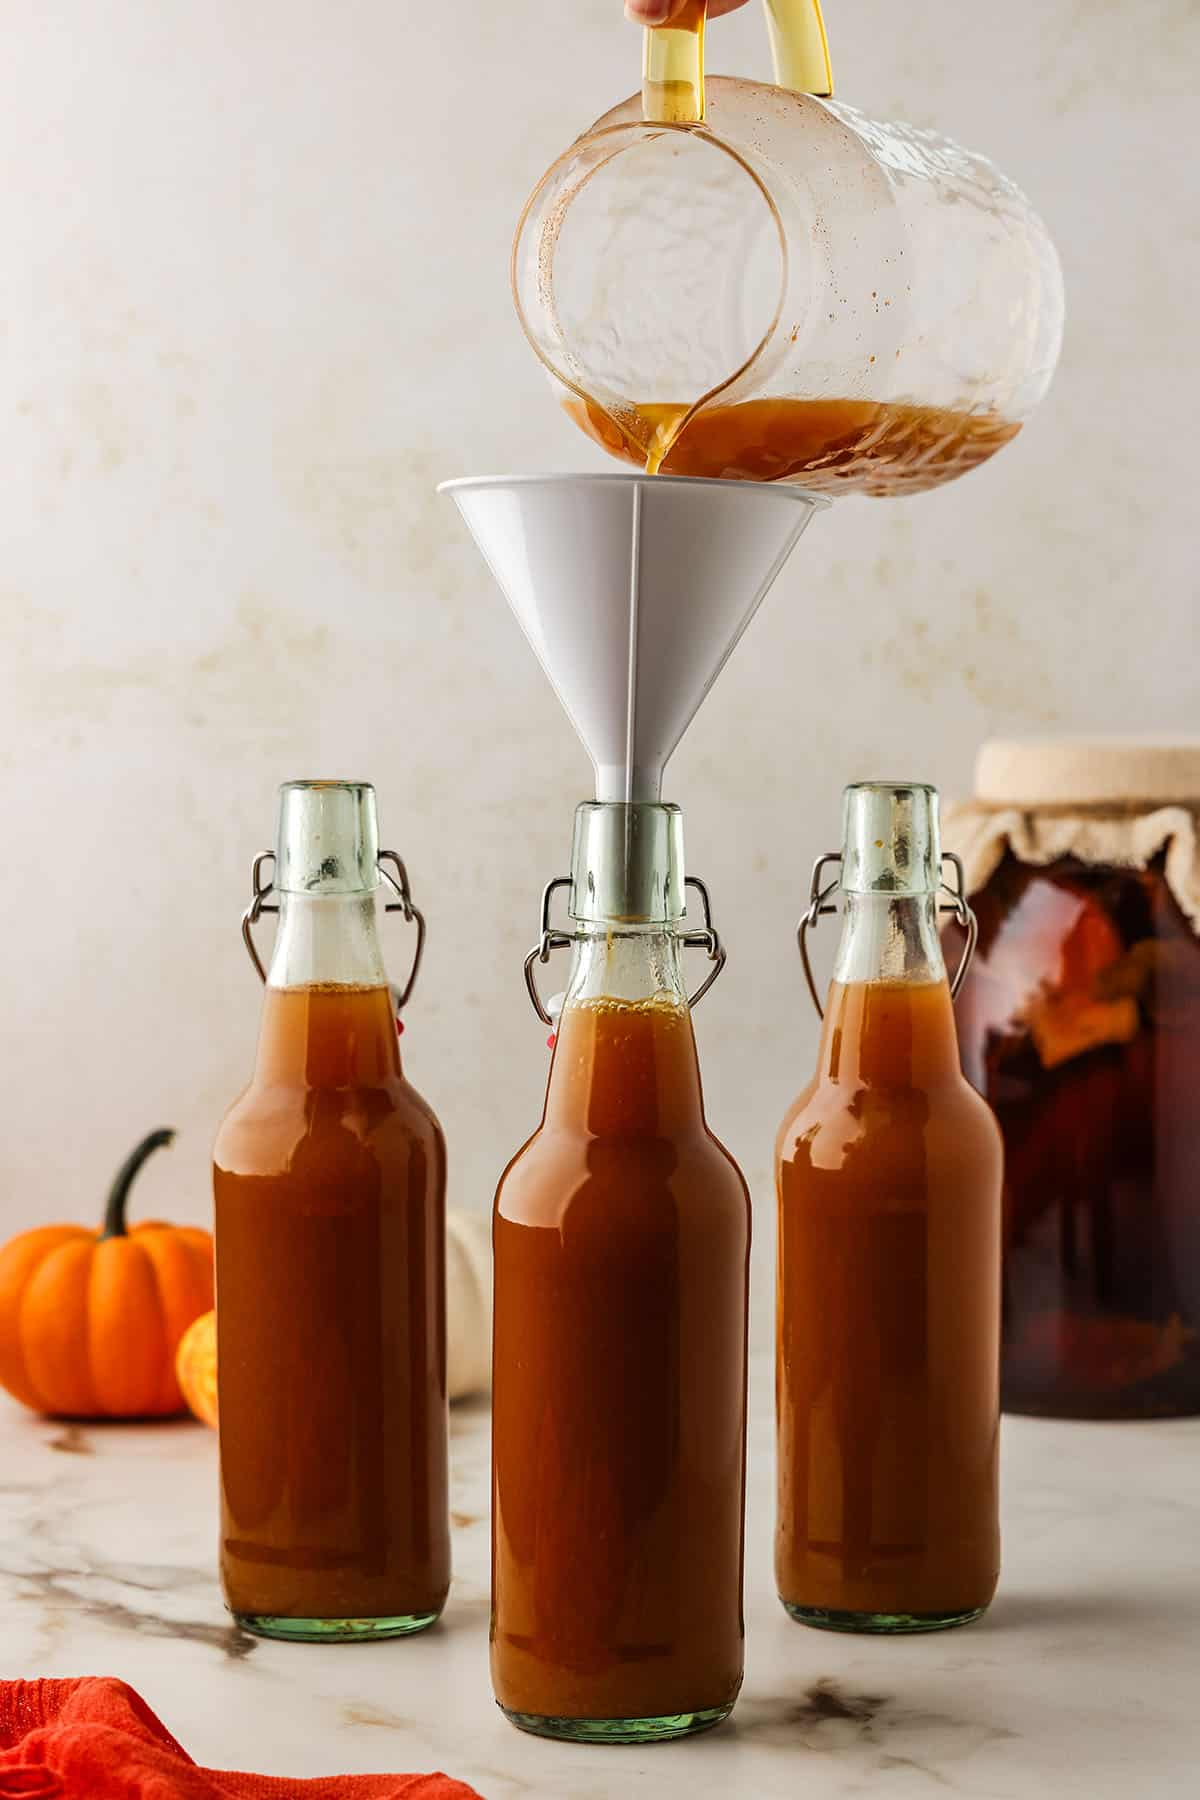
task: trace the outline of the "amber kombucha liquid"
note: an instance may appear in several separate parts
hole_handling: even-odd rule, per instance
[[[999,1568],[997,1494],[1001,1143],[994,1117],[962,1076],[947,983],[880,982],[832,987],[817,1077],[785,1120],[778,1143],[779,1222],[777,1371],[778,1469],[777,1583],[783,1603],[810,1622],[905,1630],[970,1617],[989,1603]]]
[[[562,1016],[542,1127],[509,1167],[499,1188],[495,1214],[494,1492],[492,1673],[499,1702],[520,1720],[653,1720],[730,1707],[741,1683],[743,1656],[742,1567],[749,1202],[742,1176],[705,1126],[690,1015],[670,1002],[569,1002]]]
[[[426,1621],[442,1608],[449,1581],[443,1247],[444,1145],[437,1121],[402,1075],[391,996],[384,986],[268,988],[255,1079],[222,1124],[215,1152],[222,1575],[228,1604],[237,1615],[279,1620]]]
[[[978,466],[1016,436],[1021,427],[994,414],[968,414],[921,406],[840,399],[763,398],[705,407],[679,429],[688,409],[683,405],[644,404],[617,419],[593,402],[574,397],[564,402],[569,417],[608,452],[652,473],[761,481],[796,481],[815,491],[897,495],[921,492],[940,485]]]

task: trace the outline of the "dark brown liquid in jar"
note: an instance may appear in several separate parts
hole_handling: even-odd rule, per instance
[[[1027,868],[1009,855],[974,903],[980,923],[980,947],[957,1006],[966,1072],[997,1113],[1006,1144],[1003,1362],[1003,1404],[1014,1411],[1087,1418],[1155,1417],[1200,1412],[1200,1146],[1196,1124],[1200,1077],[1200,944],[1167,887],[1160,863],[1145,871],[1094,868],[1067,859],[1044,868]]]

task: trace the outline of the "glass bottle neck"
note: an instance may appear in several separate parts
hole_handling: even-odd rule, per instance
[[[661,927],[635,929],[587,925],[579,930],[560,1018],[548,1086],[543,1125],[586,1131],[597,1137],[660,1136],[703,1125],[703,1102],[697,1056],[682,967],[682,951],[675,931]]]
[[[654,1002],[687,1010],[687,997],[682,968],[682,953],[676,932],[661,925],[637,928],[588,924],[578,926],[563,1007],[579,1001],[605,1000],[634,1003]]]
[[[827,1007],[819,1063],[821,1078],[852,1084],[921,1087],[962,1076],[952,1005],[937,926],[937,897],[932,893],[905,895],[847,893],[843,925]]]
[[[387,981],[378,934],[374,894],[314,895],[284,892],[279,896],[280,910],[276,938],[268,974],[268,987],[285,989],[312,985],[358,987],[385,986]]]
[[[373,894],[313,895],[282,893],[276,940],[269,970],[256,1068],[256,1081],[319,1088],[378,1085],[399,1078],[401,1070],[394,1008],[378,938],[375,900]]]
[[[944,980],[946,973],[937,926],[937,896],[932,893],[902,895],[848,892],[843,894],[844,904],[842,932],[832,979],[843,984],[874,981],[932,983]]]

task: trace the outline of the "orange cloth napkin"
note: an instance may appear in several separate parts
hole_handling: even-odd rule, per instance
[[[0,1796],[5,1800],[482,1800],[475,1790],[442,1774],[368,1775],[298,1780],[204,1769],[194,1763],[136,1692],[117,1679],[104,1678],[0,1682]]]

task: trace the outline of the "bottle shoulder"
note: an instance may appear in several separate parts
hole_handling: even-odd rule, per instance
[[[501,1177],[494,1204],[497,1218],[515,1223],[563,1225],[568,1216],[608,1212],[609,1216],[666,1207],[681,1219],[703,1219],[724,1214],[741,1219],[749,1214],[748,1185],[731,1155],[706,1128],[680,1136],[639,1136],[601,1138],[542,1127],[516,1152]]]
[[[784,1116],[784,1126],[798,1120],[820,1118],[844,1112],[860,1112],[864,1106],[902,1109],[916,1104],[931,1113],[975,1115],[992,1120],[991,1108],[959,1068],[939,1078],[923,1082],[895,1082],[865,1079],[856,1076],[834,1080],[819,1072],[799,1092]]]
[[[421,1120],[431,1134],[444,1144],[444,1133],[438,1116],[433,1107],[420,1091],[402,1073],[399,1079],[399,1086],[414,1123]]]
[[[342,1129],[355,1141],[371,1143],[379,1152],[408,1148],[421,1150],[444,1166],[445,1148],[441,1126],[431,1107],[401,1074],[380,1083],[315,1088],[302,1083],[261,1082],[252,1080],[223,1118],[212,1150],[215,1167],[240,1174],[277,1172],[282,1158],[291,1158],[307,1141],[330,1140]]]
[[[839,1155],[852,1145],[864,1151],[874,1144],[883,1155],[909,1141],[925,1150],[935,1144],[940,1154],[959,1153],[989,1162],[1002,1156],[1002,1135],[992,1110],[962,1074],[923,1087],[814,1080],[799,1096],[784,1118],[777,1137],[777,1163],[785,1164],[796,1159],[815,1160],[834,1148]]]

